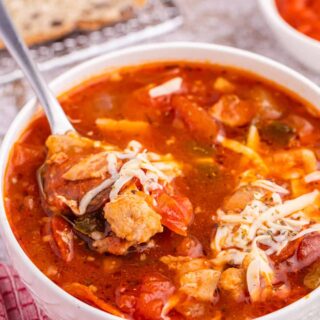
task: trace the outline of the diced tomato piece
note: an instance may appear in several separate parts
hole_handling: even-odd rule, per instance
[[[172,98],[172,104],[177,116],[181,118],[186,125],[197,140],[204,143],[213,144],[217,135],[219,131],[219,126],[215,119],[204,109],[199,106],[195,103],[182,96],[176,96]]]
[[[303,238],[301,242],[297,251],[297,259],[301,264],[300,268],[306,267],[310,265],[320,258],[320,234],[318,233],[314,233],[308,235]]]
[[[162,216],[162,224],[174,232],[180,235],[186,236],[188,227],[191,223],[193,219],[193,209],[192,205],[190,201],[187,197],[175,195],[170,195],[164,190],[156,190],[153,195],[155,198],[157,203],[155,206],[156,211]]]
[[[161,314],[163,307],[175,290],[174,286],[169,279],[162,275],[158,273],[149,274],[144,277],[141,285],[139,289],[139,294],[137,299],[136,308],[136,314],[150,320],[157,320],[161,319]]]
[[[169,298],[171,297],[175,290],[174,286],[168,278],[159,273],[148,273],[142,279],[140,285],[133,285],[129,283],[122,283],[116,290],[116,303],[120,310],[127,314],[132,316],[132,318],[154,320],[160,320],[162,311]]]
[[[45,148],[40,146],[20,143],[16,143],[14,147],[15,157],[14,155],[13,162],[14,166],[21,166],[32,163],[34,166],[38,166],[44,162],[46,153]]]
[[[53,239],[50,242],[52,248],[64,261],[69,262],[73,259],[74,253],[74,247],[73,232],[71,226],[60,216],[56,215],[51,217],[50,223],[50,227],[51,235]]]
[[[127,287],[126,284],[120,284],[120,285],[116,290],[116,303],[120,310],[127,314],[132,315],[134,314],[136,307],[137,297],[138,293],[137,288],[132,289]]]
[[[88,287],[79,283],[70,283],[72,284],[65,285],[64,288],[67,292],[79,299],[102,310],[122,318],[125,318],[124,314],[120,312],[120,311],[110,304],[99,298],[94,294],[90,287]]]

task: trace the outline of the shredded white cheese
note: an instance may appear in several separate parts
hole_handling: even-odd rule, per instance
[[[183,79],[180,77],[176,77],[160,85],[149,90],[149,94],[151,98],[155,98],[166,95],[170,95],[181,90]]]
[[[273,192],[286,195],[287,194],[289,194],[289,191],[281,186],[280,186],[273,182],[268,180],[264,180],[260,179],[262,180],[257,180],[253,182],[252,183],[253,186],[259,187],[267,190]]]
[[[81,200],[79,204],[79,210],[75,213],[78,215],[84,215],[90,203],[99,193],[111,186],[111,190],[109,195],[110,201],[114,201],[121,191],[123,187],[129,183],[134,179],[138,179],[142,187],[142,191],[148,194],[154,190],[163,188],[165,184],[170,183],[173,178],[180,174],[180,169],[178,164],[173,159],[171,155],[167,155],[163,156],[144,150],[141,144],[136,141],[131,141],[123,152],[117,151],[110,151],[106,153],[106,158],[108,170],[110,177],[97,186],[86,193]]]
[[[260,300],[261,293],[263,288],[262,289],[261,283],[262,277],[266,287],[271,287],[274,273],[269,264],[268,259],[265,252],[254,245],[254,247],[250,254],[249,259],[250,257],[251,261],[248,266],[246,276],[247,285],[249,294],[252,302],[255,302]]]
[[[81,200],[79,206],[79,214],[77,215],[82,215],[86,212],[87,208],[90,203],[99,193],[108,188],[114,183],[114,179],[110,178],[103,181],[103,182],[93,189],[92,189],[85,194]]]
[[[314,203],[319,195],[319,191],[314,191],[303,195],[295,199],[283,201],[281,196],[288,195],[289,191],[273,182],[266,180],[257,180],[249,185],[259,187],[261,191],[252,190],[254,197],[241,212],[230,212],[226,213],[221,209],[217,210],[218,226],[215,236],[212,241],[211,246],[215,254],[214,264],[222,266],[226,264],[241,265],[245,259],[249,259],[246,272],[248,291],[252,301],[258,301],[261,294],[261,279],[263,278],[264,287],[268,286],[272,286],[272,280],[274,276],[272,265],[267,257],[274,254],[279,255],[284,248],[291,242],[309,233],[316,232],[320,232],[320,225],[310,220],[303,210]]]
[[[247,272],[247,278],[246,276],[248,290],[252,301],[258,301],[260,294],[261,287],[260,286],[260,259],[256,259],[252,261],[248,267]]]
[[[318,181],[320,181],[320,171],[315,171],[311,173],[306,175],[304,178],[305,183],[310,183]]]
[[[264,172],[268,172],[268,168],[263,160],[259,154],[254,150],[238,141],[231,139],[225,138],[223,135],[219,134],[215,140],[219,143],[225,148],[237,153],[241,154],[249,159],[259,168]]]

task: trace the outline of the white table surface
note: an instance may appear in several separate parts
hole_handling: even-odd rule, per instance
[[[283,63],[299,71],[312,80],[320,85],[320,74],[317,74],[312,71],[305,68],[288,55],[277,42],[273,35],[270,31],[258,9],[257,0],[176,0],[184,17],[184,24],[178,29],[173,32],[151,40],[147,42],[184,41],[197,41],[213,43],[236,47],[252,51],[270,57]],[[32,94],[27,84],[22,81],[19,81],[14,84],[15,87],[13,95],[11,88],[8,92],[6,87],[0,87],[0,139],[5,133],[12,120],[21,107]],[[56,70],[49,73],[45,74],[47,81],[52,79],[72,66],[67,68]],[[0,261],[6,261],[6,254],[0,239]]]

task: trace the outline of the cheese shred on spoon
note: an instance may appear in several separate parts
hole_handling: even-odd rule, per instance
[[[163,185],[167,184],[175,177],[181,173],[180,168],[178,163],[174,161],[171,155],[160,155],[144,150],[142,146],[139,142],[132,140],[123,152],[117,151],[108,152],[106,156],[106,160],[108,164],[108,171],[110,177],[94,188],[88,191],[82,198],[79,204],[79,215],[84,215],[90,202],[103,190],[111,187],[110,196],[110,201],[114,201],[118,196],[124,186],[134,179],[138,179],[142,186],[144,193],[148,194],[152,191],[158,189],[162,189]],[[126,162],[117,170],[118,164],[121,160]]]

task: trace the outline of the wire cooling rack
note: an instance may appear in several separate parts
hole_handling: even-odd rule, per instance
[[[124,21],[108,26],[96,31],[86,32],[77,32],[73,33],[59,41],[55,41],[33,47],[31,50],[31,54],[38,64],[40,71],[47,71],[83,60],[99,54],[135,43],[170,31],[182,24],[182,18],[178,9],[173,0],[149,0],[145,8],[139,10],[136,14]],[[22,73],[6,50],[0,50],[0,84],[7,84],[22,77]]]

